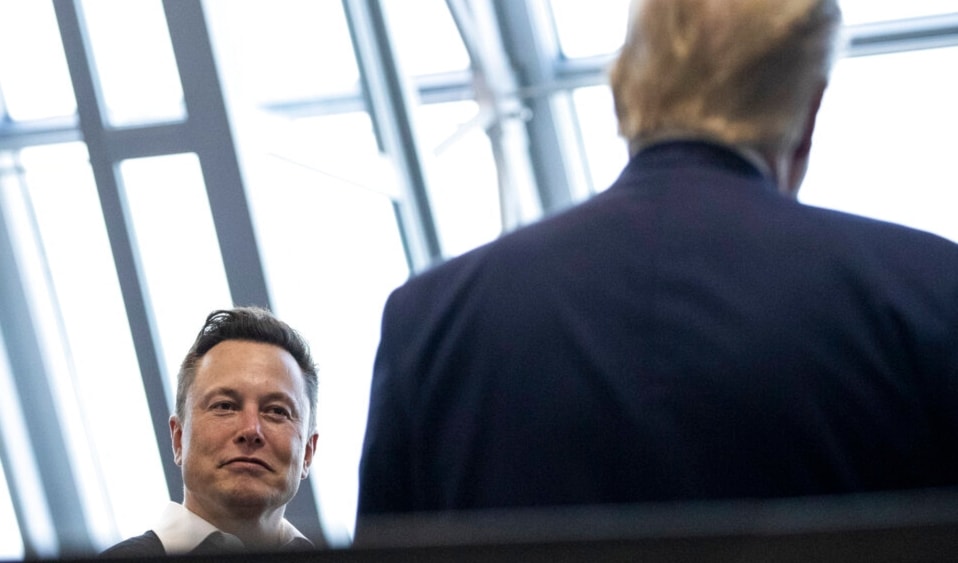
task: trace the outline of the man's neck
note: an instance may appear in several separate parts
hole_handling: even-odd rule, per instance
[[[270,510],[264,513],[259,511],[240,512],[224,507],[214,511],[197,506],[193,503],[183,503],[186,508],[210,523],[220,530],[233,535],[240,539],[248,549],[269,549],[280,547],[283,540],[283,523],[284,511],[280,509]]]
[[[271,549],[281,547],[282,539],[281,525],[282,517],[274,524],[261,521],[233,520],[226,523],[214,523],[220,530],[238,537],[248,549]]]

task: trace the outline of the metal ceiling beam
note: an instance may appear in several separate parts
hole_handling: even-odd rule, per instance
[[[423,165],[422,152],[413,124],[412,109],[409,98],[409,85],[399,67],[389,36],[388,27],[381,3],[377,0],[342,0],[360,71],[363,91],[382,151],[391,156],[396,166],[403,198],[394,204],[411,273],[421,271],[442,259],[442,250],[428,195],[426,170]]]
[[[115,265],[147,402],[156,436],[158,449],[171,499],[181,494],[182,484],[179,469],[171,459],[172,443],[168,429],[168,420],[171,410],[169,392],[160,362],[159,342],[149,305],[149,300],[115,167],[116,163],[110,153],[110,132],[106,130],[101,111],[99,89],[92,63],[88,42],[77,2],[70,0],[54,0],[54,5],[74,90],[82,138],[86,144]]]
[[[864,56],[897,52],[958,46],[958,13],[937,16],[878,22],[849,26],[846,30],[848,45],[846,56]]]

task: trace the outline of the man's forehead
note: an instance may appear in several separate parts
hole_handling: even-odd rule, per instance
[[[266,367],[273,366],[283,366],[299,375],[303,374],[298,364],[289,351],[275,344],[244,340],[225,340],[210,348],[198,361],[197,366],[199,370],[210,367],[227,366],[233,367],[252,366]]]
[[[305,390],[305,379],[301,369],[290,353],[281,347],[266,343],[238,340],[229,340],[217,344],[198,360],[191,392],[196,393],[207,393],[211,388],[231,389],[235,392],[255,390],[262,393],[289,393],[297,395]]]

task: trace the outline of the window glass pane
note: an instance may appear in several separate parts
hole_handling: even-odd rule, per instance
[[[212,0],[204,3],[214,41],[214,50],[232,96],[237,97],[241,103],[257,106],[267,104],[315,103],[323,95],[359,94],[359,74],[341,1],[291,0],[271,0],[267,6],[261,2],[228,0]]]
[[[345,161],[332,168],[298,153],[251,156],[246,163],[252,172],[249,192],[273,304],[278,314],[307,336],[319,367],[320,384],[317,417],[320,438],[312,474],[325,532],[331,544],[344,545],[351,537],[356,505],[358,463],[374,356],[379,334],[380,312],[389,292],[407,278],[408,272],[392,200],[379,186],[395,183],[389,175],[375,179],[376,158],[363,155],[375,150],[370,123],[365,114],[324,117],[313,125],[314,136],[323,131],[326,143],[356,136],[358,130],[366,135],[367,149],[334,153]],[[366,176],[345,175],[350,170],[365,170]]]
[[[124,160],[120,165],[123,188],[131,219],[163,354],[166,373],[171,391],[175,391],[175,378],[181,361],[192,344],[200,323],[213,309],[231,307],[231,299],[198,159],[194,153]]]
[[[469,58],[455,23],[444,0],[416,0],[415,9],[412,9],[408,0],[385,0],[383,4],[387,14],[394,48],[401,63],[403,72],[411,76],[416,76],[463,70],[469,69]]]
[[[105,107],[105,121],[111,125],[118,126],[164,121],[181,120],[186,116],[182,90],[164,14],[160,0],[83,0],[82,9]]]
[[[799,197],[807,203],[843,210],[900,223],[937,233],[958,241],[958,223],[955,219],[958,206],[958,172],[954,166],[955,144],[954,133],[958,128],[958,73],[942,71],[958,67],[958,47],[843,59],[837,65],[819,115],[808,175]]]
[[[503,232],[496,167],[477,103],[470,101],[425,104],[415,107],[415,130],[419,138],[430,204],[444,257],[455,256],[491,240]],[[407,1],[387,0],[383,3],[397,57],[404,73],[411,76],[423,76],[469,70],[469,56],[447,3],[442,0],[419,0],[416,11],[410,9]]]
[[[0,464],[0,529],[4,529],[4,533],[0,538],[0,560],[11,561],[23,559],[24,555],[23,544],[8,488],[2,464]]]
[[[10,465],[0,468],[3,473],[0,477],[0,527],[5,532],[0,535],[0,560],[6,560],[12,554],[24,551],[23,537],[29,538],[38,556],[51,558],[58,555],[58,543],[48,506],[48,501],[39,477],[39,472],[28,435],[5,348],[0,333],[0,435],[9,457],[4,461]],[[15,493],[19,497],[24,511],[22,528],[16,518],[12,497]]]
[[[842,9],[845,23],[849,25],[886,20],[902,19],[958,12],[958,3],[954,0],[910,0],[906,2],[880,2],[873,0],[840,0],[839,3]]]
[[[600,2],[587,2],[580,0],[550,0],[554,20],[561,50],[566,57],[573,58],[606,55],[616,52],[624,42],[629,10],[629,0],[604,0]]]
[[[573,94],[577,123],[582,142],[586,169],[591,182],[592,190],[597,192],[607,189],[621,172],[628,160],[628,150],[626,142],[618,134],[618,126],[613,106],[612,94],[609,88],[605,85],[576,89]]]
[[[0,536],[0,561],[24,559],[24,548],[20,530],[12,500],[6,474],[6,469],[3,464],[4,459],[0,459],[0,529],[4,532]],[[10,401],[16,396],[2,331],[0,331],[0,406],[5,400]],[[9,409],[2,409],[0,413],[0,444],[11,452],[16,445],[18,450],[22,450],[24,446],[20,446],[7,434],[11,430],[8,426],[8,419],[11,415],[20,413],[9,412]]]
[[[41,146],[23,150],[21,157],[39,238],[38,258],[50,282],[52,293],[40,290],[46,278],[42,273],[26,284],[34,292],[32,305],[46,345],[65,438],[75,462],[95,542],[103,543],[147,530],[168,495],[137,364],[101,209],[84,144]]]
[[[261,136],[243,145],[245,154],[249,157],[253,176],[258,181],[269,182],[269,177],[262,174],[259,162],[265,157],[268,161],[279,160],[310,170],[335,182],[344,182],[366,190],[373,190],[393,198],[400,197],[397,180],[387,158],[379,152],[371,119],[365,111],[336,113],[291,119],[277,117],[270,121],[262,120],[256,130]]]
[[[39,312],[35,306],[31,313],[34,320],[35,335],[0,334],[0,386],[0,442],[6,449],[6,477],[11,495],[16,495],[24,512],[20,519],[22,537],[27,538],[39,556],[56,556],[60,547],[35,457],[34,446],[30,440],[17,383],[9,357],[9,346],[16,338],[36,339],[38,345],[42,346],[42,329],[36,316]],[[47,305],[53,300],[45,297],[51,294],[46,283],[47,279],[38,274],[45,271],[32,219],[33,215],[22,179],[22,167],[17,158],[17,153],[0,151],[0,210],[13,251],[11,256],[2,256],[5,268],[11,268],[0,273],[5,277],[15,275],[28,295],[27,305]],[[54,363],[47,357],[43,357],[43,365]],[[69,460],[71,451],[63,459]]]
[[[48,1],[24,0],[4,0],[0,6],[0,90],[9,118],[20,121],[67,116],[74,114],[76,109],[72,87],[52,3]]]
[[[497,169],[483,122],[478,114],[478,105],[471,101],[449,103],[424,105],[417,108],[417,131],[421,139],[423,156],[427,168],[429,196],[444,255],[455,256],[496,238],[503,231],[499,202]]]

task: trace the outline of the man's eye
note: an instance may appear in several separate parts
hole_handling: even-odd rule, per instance
[[[224,411],[229,411],[234,410],[234,405],[230,402],[223,401],[215,403],[211,406],[211,410]]]
[[[284,407],[278,406],[273,406],[266,409],[266,413],[271,416],[285,418],[290,418],[290,414],[289,410]]]

